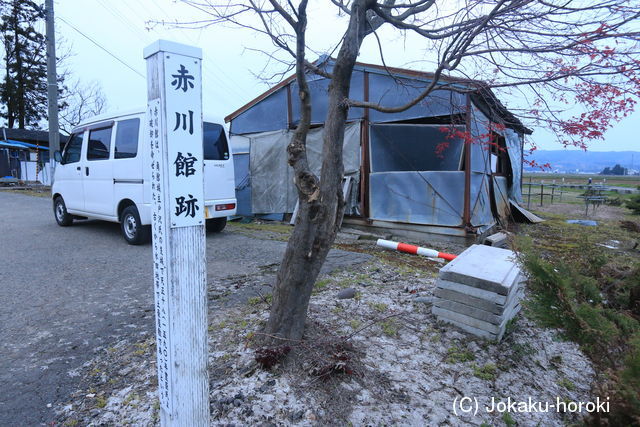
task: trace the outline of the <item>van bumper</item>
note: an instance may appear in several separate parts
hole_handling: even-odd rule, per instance
[[[232,216],[236,214],[237,206],[237,201],[234,197],[230,199],[205,200],[205,218],[208,219]],[[233,209],[228,209],[216,210],[216,206],[219,209],[224,207],[228,207],[229,205],[233,205]]]
[[[205,210],[204,214],[206,219],[218,218],[223,217],[232,216],[236,214],[237,206],[237,200],[234,198],[230,199],[225,199],[205,201]],[[152,208],[151,204],[143,204],[141,210],[139,206],[139,213],[142,225],[147,225],[151,224],[152,220],[151,216]],[[232,204],[236,207],[232,209],[216,210],[216,205],[229,205]]]

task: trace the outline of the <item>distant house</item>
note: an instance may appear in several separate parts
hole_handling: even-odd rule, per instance
[[[500,103],[492,91],[478,81],[442,77],[440,87],[419,103],[403,112],[388,114],[365,108],[350,108],[344,140],[345,198],[347,205],[345,223],[358,226],[377,227],[394,234],[427,233],[432,236],[473,240],[508,220],[512,205],[521,201],[522,154],[524,135],[533,133]],[[229,122],[236,170],[238,213],[245,215],[265,215],[269,218],[281,219],[294,211],[297,201],[292,171],[287,162],[286,147],[300,118],[297,79],[292,75],[225,118]],[[417,96],[432,80],[433,74],[357,62],[352,76],[350,97],[357,100],[376,102],[385,106],[402,106]],[[327,111],[328,79],[312,74],[308,76],[312,103],[312,126],[307,143],[310,166],[317,175],[320,170],[322,146],[322,127]],[[335,61],[325,58],[317,62],[329,73]]]
[[[49,138],[48,131],[44,131],[20,129],[0,128],[0,177],[14,177],[19,179],[28,180],[48,181],[46,166],[49,160]],[[64,146],[68,137],[61,134],[60,137],[61,146]]]

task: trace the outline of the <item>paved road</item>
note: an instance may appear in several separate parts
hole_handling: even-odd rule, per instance
[[[153,323],[151,276],[151,246],[128,246],[119,234],[119,225],[96,221],[78,222],[66,229],[55,225],[49,199],[0,191],[0,341],[0,426],[47,424],[55,418],[51,406],[64,401],[78,384],[77,370],[97,353],[121,339],[151,332]],[[265,266],[279,262],[285,247],[283,242],[257,239],[231,232],[209,234],[207,240],[208,282],[240,274],[250,274]],[[332,251],[329,268],[364,261],[361,255]]]

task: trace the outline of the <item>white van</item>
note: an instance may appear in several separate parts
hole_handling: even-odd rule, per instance
[[[150,150],[144,139],[146,129],[145,110],[140,109],[132,112],[98,116],[79,125],[72,133],[62,153],[54,153],[59,163],[56,167],[52,189],[53,208],[56,221],[61,226],[71,225],[74,219],[92,218],[120,223],[123,237],[129,244],[140,244],[149,240],[151,219]],[[221,121],[209,120],[205,118],[203,127],[205,216],[208,231],[220,231],[225,228],[227,216],[236,215],[236,205],[233,161],[226,131]]]

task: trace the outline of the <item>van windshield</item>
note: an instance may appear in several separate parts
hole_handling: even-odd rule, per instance
[[[224,129],[221,125],[212,123],[204,122],[203,127],[203,144],[204,160],[229,160],[229,152],[227,140],[225,134]]]

